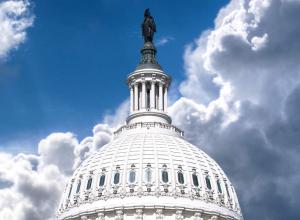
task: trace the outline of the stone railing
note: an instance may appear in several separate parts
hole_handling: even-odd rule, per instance
[[[118,130],[114,132],[114,136],[117,137],[124,131],[126,131],[141,128],[145,128],[149,129],[154,128],[160,128],[167,129],[172,132],[174,132],[180,136],[183,137],[185,133],[178,128],[172,125],[164,123],[158,122],[137,122],[137,123],[121,126]]]

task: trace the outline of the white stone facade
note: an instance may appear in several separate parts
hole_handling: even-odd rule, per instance
[[[102,147],[87,159],[77,168],[65,189],[59,209],[58,219],[63,220],[151,220],[155,219],[168,220],[239,220],[243,219],[236,193],[230,181],[217,163],[200,149],[184,140],[182,131],[171,124],[171,119],[167,113],[168,89],[172,80],[159,68],[149,68],[152,64],[146,62],[149,57],[154,61],[156,51],[153,45],[147,44],[144,48],[143,66],[148,68],[139,68],[128,76],[127,82],[130,92],[130,114],[127,119],[126,124],[117,130],[113,141]]]

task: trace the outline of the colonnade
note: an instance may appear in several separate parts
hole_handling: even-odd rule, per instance
[[[168,96],[167,91],[168,89],[165,84],[161,83],[162,82],[150,81],[140,81],[142,82],[137,82],[130,86],[130,111],[132,112],[142,110],[151,110],[155,109],[161,111],[166,111],[167,109],[167,98]]]

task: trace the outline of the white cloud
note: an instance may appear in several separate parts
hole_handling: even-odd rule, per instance
[[[0,2],[0,59],[6,58],[9,52],[13,49],[15,49],[22,43],[26,40],[26,30],[33,25],[34,18],[30,11],[30,5],[29,1],[25,0],[7,0]]]
[[[156,43],[156,46],[162,46],[168,43],[173,40],[174,40],[174,38],[170,36],[166,36],[162,37],[159,39],[158,40]]]
[[[99,124],[94,127],[92,137],[88,137],[79,143],[76,137],[71,132],[63,133],[53,133],[40,141],[37,155],[19,154],[15,156],[0,151],[0,220],[37,220],[46,219],[50,220],[55,219],[55,215],[58,208],[58,204],[68,178],[77,166],[93,152],[101,147],[111,139],[112,129],[105,124]]]
[[[299,39],[300,35],[299,24],[300,1],[268,0],[233,0],[224,8],[220,12],[215,21],[215,28],[205,32],[192,44],[188,46],[184,56],[187,78],[181,85],[180,91],[187,98],[182,98],[175,103],[171,109],[174,123],[185,130],[186,137],[218,160],[235,183],[244,213],[246,219],[266,218],[275,219],[298,219],[300,215],[296,204],[300,203],[300,199],[294,195],[299,186],[300,174],[294,167],[299,167],[299,154],[300,118],[297,112],[300,107],[300,46]]]
[[[175,125],[185,130],[186,138],[212,155],[232,178],[238,193],[243,210],[246,219],[298,219],[300,215],[297,206],[300,202],[295,195],[299,187],[300,175],[298,170],[300,153],[299,149],[300,123],[299,109],[300,97],[300,44],[298,40],[300,36],[299,21],[300,2],[295,0],[233,0],[220,11],[215,21],[215,27],[202,33],[196,41],[187,46],[184,57],[186,74],[186,79],[180,86],[180,91],[183,96],[169,108]],[[0,153],[0,219],[24,220],[31,219],[53,219],[66,179],[70,172],[92,153],[111,139],[114,129],[123,124],[129,110],[128,99],[115,112],[104,117],[103,123],[95,126],[91,137],[87,137],[80,142],[72,133],[53,133],[39,143],[39,155],[28,155],[20,154],[16,156]],[[49,203],[43,204],[41,200],[49,197]],[[63,155],[68,155],[69,159],[62,162]]]
[[[75,157],[75,150],[79,144],[77,138],[73,134],[68,132],[69,133],[53,133],[44,139],[41,140],[38,147],[38,152],[41,158],[41,162],[40,166],[46,166],[51,164],[55,165],[65,174],[71,174],[73,170]]]

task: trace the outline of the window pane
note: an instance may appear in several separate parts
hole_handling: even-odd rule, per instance
[[[89,190],[91,188],[92,182],[92,178],[88,178],[90,179],[88,180],[86,189]]]
[[[199,185],[198,178],[196,174],[193,174],[192,177],[194,186],[198,187]]]
[[[182,172],[178,172],[178,181],[180,184],[184,184],[184,177]]]
[[[130,183],[134,183],[135,181],[135,175],[136,177],[135,172],[134,170],[131,170],[129,174],[129,181]]]
[[[146,171],[146,182],[149,183],[152,181],[152,173],[150,168],[147,168]]]
[[[72,191],[72,189],[73,185],[71,184],[68,196],[69,199]]]
[[[168,183],[168,172],[166,171],[162,171],[162,180],[164,183]]]
[[[76,193],[79,193],[81,184],[81,181],[79,181],[77,186]]]
[[[220,180],[217,180],[217,185],[219,193],[222,193],[221,185],[220,184]]]
[[[120,179],[120,174],[119,173],[115,173],[114,178],[114,184],[118,184]]]
[[[211,184],[210,180],[208,176],[206,176],[205,180],[206,178],[206,182],[207,188],[211,190],[212,188],[211,189]]]
[[[103,175],[105,174],[101,175],[100,179],[99,184],[100,187],[104,186],[105,180],[105,175]]]

